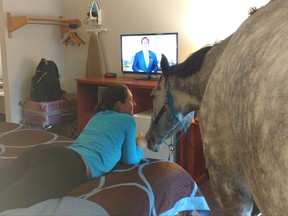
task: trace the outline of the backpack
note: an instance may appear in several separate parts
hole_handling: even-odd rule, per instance
[[[60,79],[60,77],[57,66],[53,61],[47,60],[44,58],[42,58],[36,69],[36,73],[35,74],[32,78],[31,85],[31,89],[30,96],[32,100],[39,102],[45,102],[57,100],[60,100],[65,92],[61,89],[59,77]]]

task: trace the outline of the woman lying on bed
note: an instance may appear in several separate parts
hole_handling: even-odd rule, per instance
[[[147,147],[147,141],[142,134],[136,136],[136,124],[133,116],[133,109],[135,105],[131,91],[124,85],[112,85],[107,88],[104,93],[101,101],[96,108],[96,112],[75,142],[69,146],[65,147],[48,146],[36,147],[24,153],[15,161],[0,171],[0,212],[8,209],[28,207],[38,202],[52,198],[56,198],[64,196],[75,187],[93,178],[99,177],[112,170],[115,165],[121,160],[127,164],[138,164],[141,160],[143,156],[143,149]]]

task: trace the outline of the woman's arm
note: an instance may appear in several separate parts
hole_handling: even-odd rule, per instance
[[[144,134],[142,133],[138,134],[138,135],[136,139],[136,145],[144,150],[146,147],[147,149],[148,143],[148,142]]]
[[[122,161],[127,164],[137,164],[140,162],[144,155],[143,148],[147,147],[147,141],[143,134],[141,135],[143,136],[138,136],[136,140],[136,124],[134,118],[133,121],[127,129],[126,131],[125,138],[122,149]]]

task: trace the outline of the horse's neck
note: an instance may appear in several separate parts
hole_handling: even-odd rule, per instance
[[[212,48],[206,55],[200,70],[196,75],[198,76],[197,81],[198,79],[199,94],[201,95],[201,99],[203,97],[208,81],[215,67],[225,48],[233,35],[231,35],[219,43],[214,45]]]

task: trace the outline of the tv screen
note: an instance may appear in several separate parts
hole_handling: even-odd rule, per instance
[[[169,62],[170,66],[174,65],[178,63],[178,33],[154,33],[152,34],[123,34],[120,36],[121,42],[121,65],[122,73],[139,74],[157,74],[161,73],[160,63],[162,54],[166,56]]]

